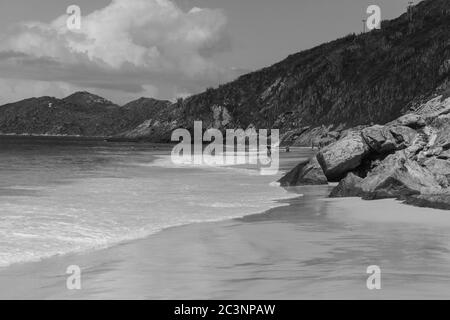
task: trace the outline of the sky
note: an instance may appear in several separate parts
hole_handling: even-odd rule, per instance
[[[363,29],[362,19],[367,17],[366,9],[370,5],[380,5],[382,19],[392,19],[406,11],[408,0],[41,0],[37,1],[21,0],[0,0],[0,105],[35,96],[49,95],[60,98],[81,90],[98,94],[120,105],[140,97],[152,97],[160,99],[174,99],[187,96],[235,79],[242,74],[272,65],[292,54]],[[81,29],[71,30],[67,27],[67,8],[72,4],[81,8]]]

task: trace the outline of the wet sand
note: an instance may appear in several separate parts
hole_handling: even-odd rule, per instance
[[[450,299],[450,214],[445,211],[410,207],[391,200],[369,202],[356,199],[326,199],[331,187],[301,187],[290,190],[300,195],[295,199],[284,201],[288,206],[279,207],[262,214],[221,222],[195,224],[168,229],[144,239],[127,243],[100,251],[51,258],[40,262],[15,265],[0,271],[0,298],[9,299],[263,299]],[[81,269],[82,289],[71,291],[66,288],[66,267],[77,264]],[[382,290],[368,290],[366,268],[371,265],[377,265],[381,268]]]

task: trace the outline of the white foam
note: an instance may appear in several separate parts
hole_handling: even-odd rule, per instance
[[[274,207],[285,205],[276,201],[297,196],[271,183],[278,176],[268,177],[259,175],[258,171],[245,168],[235,167],[212,168],[205,166],[201,168],[183,167],[178,170],[161,170],[161,168],[175,168],[169,156],[158,156],[155,163],[145,164],[138,160],[127,164],[133,169],[123,174],[124,178],[111,178],[112,173],[100,171],[92,176],[74,180],[69,184],[42,186],[42,193],[35,197],[15,197],[11,195],[3,195],[0,210],[0,266],[7,266],[16,263],[35,261],[57,255],[101,249],[123,242],[146,237],[167,228],[193,223],[219,221],[263,212]],[[120,170],[128,170],[121,165]],[[114,174],[118,168],[112,168]]]

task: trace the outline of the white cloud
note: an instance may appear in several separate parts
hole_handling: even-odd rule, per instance
[[[155,93],[157,87],[162,96],[169,97],[177,92],[191,92],[199,90],[206,86],[230,80],[234,74],[215,65],[211,57],[216,53],[228,49],[229,43],[225,28],[227,20],[224,14],[221,10],[193,8],[186,13],[169,0],[114,0],[106,7],[82,17],[81,30],[70,31],[66,25],[67,15],[62,15],[50,23],[32,22],[24,23],[5,34],[0,35],[0,72],[3,78],[18,79],[41,82],[63,83],[82,88],[97,88],[111,91],[118,90],[135,94],[142,94],[150,86]]]

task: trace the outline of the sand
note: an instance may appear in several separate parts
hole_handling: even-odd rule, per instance
[[[167,229],[144,239],[130,242],[102,250],[47,259],[40,262],[14,265],[0,271],[0,298],[7,299],[261,299],[416,299],[450,298],[450,252],[449,247],[450,215],[444,211],[409,207],[390,200],[369,202],[356,199],[326,199],[330,187],[303,187],[291,189],[299,195],[295,199],[285,200],[282,206],[261,214],[227,221],[195,224]],[[379,265],[382,271],[382,290],[368,290],[366,269],[371,265]],[[78,265],[81,269],[81,290],[68,290],[66,268],[71,265]]]

